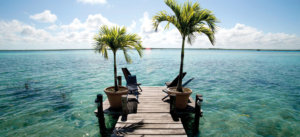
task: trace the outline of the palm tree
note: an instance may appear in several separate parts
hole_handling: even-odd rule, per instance
[[[108,59],[108,49],[109,49],[113,52],[114,60],[114,86],[115,92],[117,92],[119,88],[118,89],[117,80],[117,73],[116,58],[116,54],[118,50],[122,50],[124,54],[126,62],[131,64],[131,59],[127,52],[128,52],[129,49],[135,49],[138,53],[141,58],[142,54],[142,50],[143,48],[141,44],[141,38],[136,34],[126,34],[126,29],[125,27],[121,27],[121,28],[117,26],[109,28],[109,27],[105,25],[100,28],[99,34],[97,34],[94,38],[95,43],[94,48],[97,52],[103,55],[105,59]]]
[[[184,53],[185,41],[187,37],[187,41],[190,45],[194,41],[196,32],[197,33],[201,34],[205,34],[209,39],[213,46],[214,45],[215,39],[214,35],[216,30],[216,26],[215,23],[218,23],[217,19],[210,10],[200,8],[200,6],[198,2],[194,3],[192,3],[188,1],[183,4],[178,4],[176,1],[172,0],[165,0],[166,5],[171,8],[175,15],[170,14],[165,11],[161,11],[154,16],[153,19],[153,25],[156,32],[160,23],[165,21],[168,23],[167,24],[164,29],[168,29],[170,23],[174,25],[179,31],[182,37],[181,60],[179,75],[179,80],[177,86],[177,91],[183,92],[182,85],[183,68],[184,60]]]

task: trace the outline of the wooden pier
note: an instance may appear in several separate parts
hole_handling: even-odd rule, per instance
[[[139,103],[133,102],[127,102],[127,107],[122,106],[128,110],[110,110],[109,105],[108,99],[103,102],[103,113],[117,113],[121,115],[119,118],[114,130],[112,136],[141,137],[141,136],[146,137],[179,137],[187,137],[186,133],[182,123],[177,116],[177,114],[184,113],[192,113],[196,112],[200,118],[201,112],[196,108],[195,110],[195,105],[197,106],[197,103],[194,102],[192,98],[190,98],[190,101],[186,110],[176,111],[172,110],[172,102],[170,106],[170,99],[166,99],[165,101],[162,101],[162,98],[167,95],[161,91],[166,87],[142,87],[143,91],[139,96]],[[130,96],[127,99],[135,98]],[[98,115],[98,111],[95,111],[95,114]],[[99,128],[105,128],[104,126]],[[199,112],[194,111],[198,110]],[[199,118],[197,126],[199,122]],[[101,121],[100,119],[99,125]],[[196,127],[198,130],[198,126]]]

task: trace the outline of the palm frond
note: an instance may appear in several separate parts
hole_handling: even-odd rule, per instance
[[[173,10],[174,15],[170,14],[165,11],[161,11],[158,13],[153,17],[153,25],[156,32],[160,23],[166,21],[167,23],[166,27],[165,25],[165,29],[169,29],[169,24],[173,24],[178,30],[181,33],[182,37],[187,37],[188,43],[192,44],[195,39],[195,33],[203,33],[208,37],[212,44],[214,44],[214,39],[215,41],[214,35],[216,31],[216,24],[218,21],[214,14],[210,10],[204,9],[201,8],[199,3],[197,2],[193,3],[189,1],[186,1],[183,5],[179,4],[174,0],[165,0],[166,5],[171,8],[172,12]],[[208,27],[206,28],[202,28],[198,26],[203,26],[205,23]]]
[[[215,44],[215,40],[214,33],[211,29],[206,27],[204,25],[202,26],[197,30],[198,32],[198,33],[202,34],[200,33],[204,33],[209,39],[213,46]]]
[[[127,52],[127,49],[123,48],[122,49],[122,50],[124,54],[125,59],[127,63],[132,63],[132,62],[131,58]]]
[[[188,35],[187,38],[188,38],[187,41],[190,45],[191,44],[195,41],[196,36],[192,33]]]
[[[166,5],[171,8],[171,9],[175,14],[176,18],[180,19],[181,13],[181,5],[176,2],[177,1],[171,0],[165,0]]]
[[[170,22],[172,24],[176,27],[179,27],[178,21],[177,21],[175,16],[169,15],[165,12],[167,11],[162,11],[160,12],[156,15],[154,16],[152,20],[153,20],[153,25],[156,32],[158,29],[159,24],[162,22],[166,21],[168,22],[166,26],[165,25],[165,29],[168,29],[169,27]]]
[[[143,50],[141,38],[136,34],[128,34],[127,37],[128,41],[126,45],[131,49],[135,49],[138,53],[141,58],[143,55]]]
[[[129,54],[126,52],[130,49],[136,49],[140,56],[142,56],[142,50],[143,48],[141,42],[141,38],[136,34],[127,34],[126,32],[126,28],[124,27],[119,27],[115,26],[110,28],[107,26],[105,25],[100,28],[99,33],[98,35],[95,35],[94,40],[95,42],[94,47],[95,51],[103,55],[105,59],[108,59],[108,49],[111,49],[113,53],[115,53],[119,50],[122,50],[124,53],[126,61],[130,63],[130,59],[131,61]]]
[[[199,13],[198,20],[200,20],[206,23],[213,32],[217,31],[216,30],[216,24],[214,24],[219,22],[218,20],[215,16],[210,10],[204,9],[205,10],[201,10]]]

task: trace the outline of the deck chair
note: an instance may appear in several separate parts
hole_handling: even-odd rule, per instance
[[[168,91],[168,87],[172,87],[171,86],[167,86],[167,88],[162,91],[168,94],[164,97],[161,99],[163,100],[168,97],[169,97]],[[190,79],[184,83],[183,82],[182,87],[184,87],[190,83],[194,78],[192,78]],[[185,71],[183,77],[184,77],[186,73]],[[177,86],[177,85],[178,84],[174,85]],[[178,83],[178,78],[177,81]]]
[[[131,74],[127,68],[122,68],[122,69],[125,79],[127,82],[128,84],[128,81],[127,80],[129,75],[131,75]],[[140,88],[141,83],[136,83],[138,87],[140,90],[141,91],[142,91],[141,86]]]
[[[137,102],[138,100],[138,96],[140,93],[139,94],[137,80],[135,75],[128,75],[127,82],[128,94],[132,94],[136,96]]]
[[[179,77],[179,75],[177,75],[177,76],[174,80],[170,82],[166,82],[165,85],[168,87],[166,88],[177,86]],[[186,72],[183,72],[183,75],[182,80],[186,74]],[[161,91],[163,91],[163,92],[167,93],[167,90],[165,89]],[[162,99],[165,99],[167,97],[169,96],[167,96]]]
[[[162,91],[168,94],[164,97],[161,99],[163,100],[168,97],[169,97],[168,91],[168,87],[167,89],[165,89]],[[184,87],[190,83],[194,78],[192,78],[190,79],[183,84],[182,87]]]

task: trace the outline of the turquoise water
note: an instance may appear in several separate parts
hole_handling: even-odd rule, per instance
[[[205,118],[201,118],[200,129],[202,136],[299,136],[300,130],[300,52],[262,51],[202,50],[186,50],[184,70],[187,74],[184,81],[192,77],[196,78],[187,86],[193,90],[193,98],[196,93],[203,94],[204,98],[203,109]],[[0,136],[7,136],[99,136],[96,116],[92,113],[95,108],[94,101],[96,94],[102,93],[105,87],[113,85],[113,60],[104,60],[102,56],[90,50],[76,50],[74,51],[0,51]],[[135,74],[140,82],[145,86],[163,86],[165,82],[174,78],[179,71],[180,55],[180,50],[169,50],[157,50],[145,51],[143,59],[139,59],[137,53],[132,51],[133,64],[126,64],[122,54],[118,55],[118,74],[122,76],[121,67],[126,67]]]

